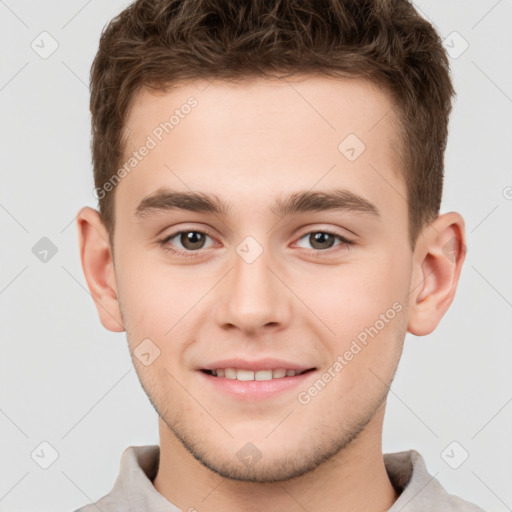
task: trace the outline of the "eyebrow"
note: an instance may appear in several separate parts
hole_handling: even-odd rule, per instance
[[[366,213],[379,217],[380,213],[377,207],[366,199],[346,189],[324,191],[301,191],[293,193],[285,198],[277,200],[270,211],[281,217],[292,214],[316,211],[323,211],[336,209]],[[168,189],[160,189],[141,200],[135,211],[136,217],[141,218],[160,212],[178,209],[202,213],[212,213],[227,216],[231,210],[231,204],[220,199],[214,195],[210,195],[200,192],[181,192]]]

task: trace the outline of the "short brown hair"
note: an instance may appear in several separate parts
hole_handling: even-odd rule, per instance
[[[437,218],[442,198],[444,159],[453,90],[447,56],[440,39],[432,25],[419,15],[411,3],[405,0],[138,0],[126,8],[104,28],[91,70],[92,158],[96,191],[115,174],[123,159],[123,128],[129,107],[136,93],[145,85],[162,89],[184,80],[203,79],[240,80],[253,76],[285,76],[311,74],[330,76],[354,76],[365,77],[385,87],[395,105],[400,123],[401,158],[409,205],[409,236],[413,248],[421,227]],[[114,227],[114,189],[99,199],[99,209],[112,243]]]

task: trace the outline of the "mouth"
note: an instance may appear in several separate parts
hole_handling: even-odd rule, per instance
[[[315,370],[317,368],[311,368],[303,370],[298,369],[273,368],[257,370],[253,370],[233,368],[219,368],[215,369],[202,369],[201,371],[206,374],[214,377],[233,380],[244,381],[268,381],[282,379],[288,377],[295,377]]]
[[[282,404],[282,400],[287,398],[293,391],[306,386],[308,381],[312,379],[311,375],[315,373],[318,368],[303,366],[281,360],[269,358],[251,362],[241,359],[231,359],[210,363],[209,368],[197,368],[204,384],[203,393],[212,393],[216,396],[222,396],[247,403],[258,402],[269,400],[278,400],[275,404]]]

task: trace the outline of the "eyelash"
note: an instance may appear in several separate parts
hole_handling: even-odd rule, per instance
[[[170,252],[178,256],[188,258],[194,258],[200,256],[202,249],[194,251],[185,251],[173,248],[169,243],[169,241],[179,235],[190,232],[199,233],[213,238],[209,233],[202,231],[191,229],[176,231],[158,242],[161,247],[167,252]],[[313,230],[302,235],[297,241],[301,240],[305,236],[317,233],[328,234],[338,239],[342,243],[325,250],[312,249],[310,253],[316,255],[323,252],[327,252],[338,247],[345,245],[345,250],[349,250],[353,244],[353,242],[335,232],[327,230]]]

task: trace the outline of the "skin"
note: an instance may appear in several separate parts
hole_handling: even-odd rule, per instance
[[[159,415],[160,465],[153,483],[157,491],[180,509],[243,511],[267,510],[386,511],[398,497],[385,472],[381,436],[387,394],[399,361],[406,332],[421,336],[433,332],[453,300],[465,254],[464,219],[456,212],[445,213],[423,229],[412,251],[408,237],[406,187],[399,163],[396,117],[387,93],[366,80],[296,76],[292,81],[269,78],[239,82],[186,82],[164,93],[143,89],[135,98],[127,119],[126,155],[140,147],[160,122],[193,95],[199,103],[115,188],[114,252],[97,210],[81,208],[77,221],[83,270],[103,326],[114,332],[126,331],[133,362],[143,387]],[[204,384],[197,368],[227,356],[251,360],[274,356],[315,368],[301,386],[262,401],[238,400]],[[275,200],[297,191],[329,191],[340,188],[347,189],[374,204],[381,215],[342,209],[278,215],[271,210]],[[228,215],[159,209],[139,219],[134,212],[142,199],[162,188],[213,194],[232,205]],[[306,390],[350,347],[352,340],[398,302],[400,310],[307,405],[297,401],[298,392]],[[179,236],[162,246],[159,241],[181,229],[208,233],[202,249],[190,249]],[[367,147],[355,161],[349,161],[337,147],[350,132],[357,135]],[[150,338],[161,354],[147,367],[132,354],[142,340]],[[249,264],[235,251],[246,236],[253,236],[264,252]],[[236,453],[250,441],[262,458],[250,467],[243,463]],[[327,230],[350,240],[350,245],[335,237],[332,246],[321,246],[309,235]],[[190,259],[164,250],[173,244],[175,249],[196,253]]]

